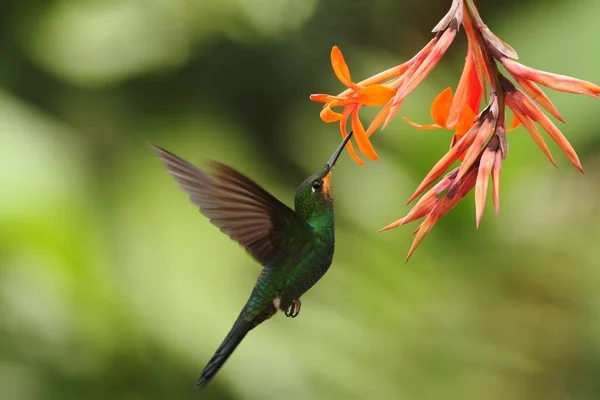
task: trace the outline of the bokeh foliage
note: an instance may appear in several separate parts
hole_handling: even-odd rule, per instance
[[[275,318],[252,332],[204,394],[193,390],[193,382],[228,330],[250,290],[260,267],[198,213],[149,151],[147,142],[157,143],[200,165],[209,157],[233,165],[291,205],[296,184],[325,161],[339,140],[337,128],[318,121],[319,106],[308,101],[309,93],[339,91],[327,58],[332,45],[339,44],[358,79],[407,59],[430,38],[430,30],[445,12],[450,1],[334,0],[138,0],[6,1],[0,7],[0,224],[0,398],[5,399],[278,399],[597,399],[600,395],[600,129],[598,100],[564,94],[548,93],[569,123],[563,130],[581,156],[587,174],[581,177],[552,145],[560,170],[552,168],[522,128],[509,135],[511,150],[503,170],[500,219],[488,208],[480,230],[475,230],[472,194],[435,227],[408,265],[404,263],[412,227],[377,235],[376,230],[407,212],[404,202],[450,142],[449,132],[418,132],[398,120],[372,139],[382,159],[361,169],[343,156],[335,173],[337,248],[332,270],[304,299],[299,319]],[[514,1],[482,2],[482,14],[493,31],[514,47],[527,65],[600,83],[600,3],[594,0]],[[442,88],[457,83],[465,53],[464,40],[457,42],[436,71],[407,102],[399,114],[427,123],[429,103]]]

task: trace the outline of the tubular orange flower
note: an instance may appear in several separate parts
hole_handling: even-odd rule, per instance
[[[456,34],[460,21],[454,19],[451,23],[422,49],[417,55],[407,62],[357,83],[352,82],[350,71],[339,48],[334,46],[331,52],[331,62],[334,73],[340,82],[348,88],[336,96],[321,94],[314,94],[309,97],[313,101],[325,103],[320,115],[322,120],[327,123],[340,121],[340,130],[344,135],[349,117],[359,149],[367,158],[377,161],[378,157],[370,142],[369,138],[378,126],[389,123],[407,95],[415,89],[432,70],[451,44]],[[362,106],[384,106],[366,131],[359,117],[359,111]],[[347,147],[353,159],[360,165],[365,165],[355,154],[350,142]],[[331,110],[337,107],[344,107],[344,111],[340,113]]]
[[[324,95],[312,95],[311,100],[326,103],[320,115],[324,122],[339,122],[342,135],[346,135],[347,120],[350,119],[360,151],[370,159],[378,159],[369,138],[379,126],[385,128],[394,118],[405,99],[432,71],[454,41],[460,26],[464,27],[467,40],[467,50],[464,67],[454,94],[450,86],[438,94],[431,104],[431,124],[421,125],[404,118],[414,128],[425,130],[442,128],[453,131],[450,148],[428,173],[409,199],[409,203],[422,196],[404,217],[384,227],[381,231],[392,229],[423,218],[422,222],[414,232],[415,238],[408,254],[409,259],[422,240],[438,221],[446,214],[471,190],[475,190],[475,206],[476,226],[481,225],[490,177],[492,181],[492,196],[496,216],[499,212],[500,192],[500,172],[508,151],[507,133],[522,125],[552,164],[556,164],[539,130],[538,125],[556,142],[574,166],[583,173],[583,168],[575,150],[553,121],[543,112],[542,108],[562,123],[566,122],[539,85],[568,93],[600,97],[600,86],[587,81],[534,69],[519,63],[516,50],[496,36],[484,23],[473,0],[453,0],[450,9],[434,29],[435,37],[410,60],[357,83],[353,82],[349,70],[339,49],[335,46],[330,54],[334,74],[348,88],[336,96]],[[365,130],[359,116],[359,109],[371,106],[382,107]],[[504,66],[521,90],[499,71],[498,64]],[[513,113],[512,125],[507,127],[507,109]],[[361,161],[349,146],[352,157],[362,165]],[[342,113],[332,110],[337,107],[343,107]],[[448,173],[451,166],[458,162],[458,166]],[[438,183],[426,190],[439,179]]]
[[[379,83],[402,70],[402,66],[392,69],[369,82],[364,81],[358,84],[352,81],[351,75],[342,53],[336,45],[331,50],[331,62],[335,76],[349,89],[337,96],[333,96],[321,94],[314,94],[309,97],[314,101],[326,103],[320,115],[322,120],[327,123],[340,121],[340,130],[345,138],[347,121],[350,116],[355,139],[360,151],[370,159],[377,160],[377,155],[369,140],[358,115],[361,106],[379,106],[384,104],[394,95],[394,89]],[[352,158],[360,165],[365,164],[358,157],[354,151],[352,144],[348,142],[347,148]],[[332,108],[341,106],[345,108],[343,113],[334,112]]]

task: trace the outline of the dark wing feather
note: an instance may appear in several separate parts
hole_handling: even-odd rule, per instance
[[[166,150],[153,146],[163,163],[182,188],[210,221],[222,231],[242,245],[255,259],[265,266],[272,266],[285,257],[291,240],[301,240],[309,235],[309,228],[296,213],[248,178],[224,164],[214,162],[216,173],[212,176]]]

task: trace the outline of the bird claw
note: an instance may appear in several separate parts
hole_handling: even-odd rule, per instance
[[[300,300],[293,300],[289,307],[285,310],[285,315],[288,317],[295,318],[299,313],[301,308],[301,304]]]

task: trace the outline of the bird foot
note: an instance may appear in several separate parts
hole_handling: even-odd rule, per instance
[[[295,318],[299,314],[301,307],[301,301],[299,300],[293,300],[289,307],[285,310],[285,315],[288,317]]]

